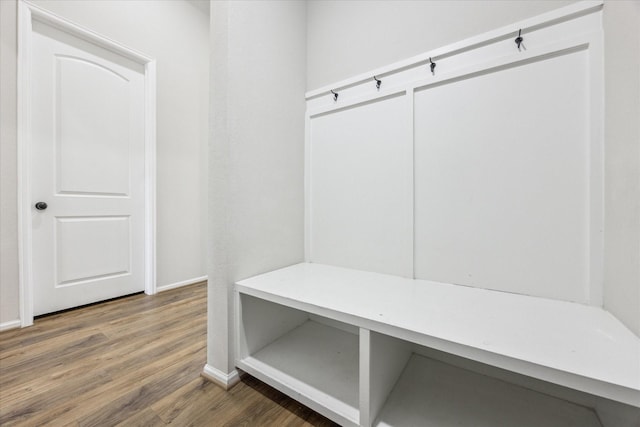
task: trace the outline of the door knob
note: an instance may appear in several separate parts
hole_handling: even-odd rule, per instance
[[[47,203],[43,202],[38,202],[35,204],[35,208],[38,210],[43,210],[47,209],[48,206]]]

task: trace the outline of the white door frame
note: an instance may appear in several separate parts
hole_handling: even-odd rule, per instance
[[[33,325],[34,288],[32,278],[32,255],[31,210],[32,200],[30,192],[31,169],[30,154],[31,141],[30,137],[31,85],[30,67],[32,46],[32,22],[38,21],[66,32],[72,35],[125,57],[144,66],[145,82],[145,200],[145,226],[144,261],[145,293],[151,295],[157,293],[155,276],[156,252],[156,132],[156,60],[52,13],[27,1],[19,0],[18,5],[18,96],[17,100],[18,126],[18,234],[19,256],[19,294],[21,327]]]

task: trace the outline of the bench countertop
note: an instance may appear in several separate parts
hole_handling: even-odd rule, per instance
[[[239,292],[335,319],[496,366],[640,407],[640,339],[612,315],[601,308],[574,303],[469,287],[419,280],[311,263],[302,263],[240,281],[235,286]]]

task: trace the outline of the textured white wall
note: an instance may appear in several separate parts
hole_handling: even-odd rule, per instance
[[[614,314],[639,336],[640,334],[640,1],[606,1],[604,11],[605,53],[605,281],[604,307]]]
[[[303,229],[304,193],[303,187],[305,87],[306,3],[289,1],[216,1],[211,3],[211,124],[209,162],[209,299],[208,364],[226,374],[234,369],[232,327],[232,286],[235,281],[302,261],[304,256]]]
[[[0,325],[19,319],[18,257],[17,224],[17,161],[16,128],[17,122],[16,107],[17,97],[16,80],[17,72],[16,3],[12,1],[0,1]]]
[[[209,18],[204,7],[197,7],[196,0],[162,1],[83,1],[35,0],[36,4],[54,13],[157,59],[157,285],[162,286],[206,275],[206,165],[208,129],[208,90]],[[15,78],[10,77],[17,57],[9,49],[15,45],[15,2],[2,0],[2,121],[2,273],[0,285],[1,306],[0,323],[17,318],[17,239],[15,234],[16,210],[15,188],[16,176],[15,153],[15,134],[10,126],[5,127],[4,120],[13,123],[15,111]]]
[[[307,40],[307,89],[311,90],[448,44],[570,4],[576,0],[526,0],[455,1],[445,0],[413,1],[401,0],[396,1],[380,0],[309,0],[307,14],[308,35]]]

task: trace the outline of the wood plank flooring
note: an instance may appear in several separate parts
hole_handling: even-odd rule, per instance
[[[0,426],[7,426],[184,426],[336,426],[332,422],[256,379],[246,375],[239,385],[227,392],[199,376],[206,361],[206,284],[202,283],[150,296],[139,294],[36,319],[34,327],[0,332]]]

